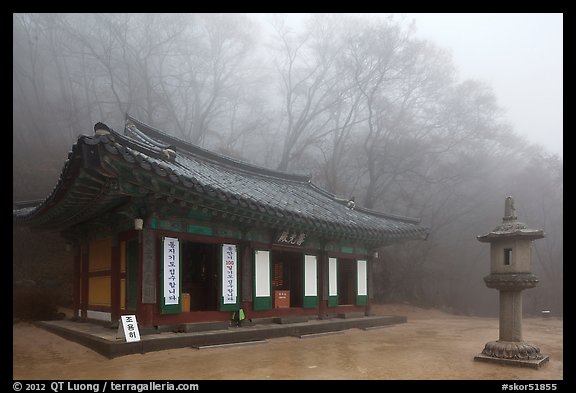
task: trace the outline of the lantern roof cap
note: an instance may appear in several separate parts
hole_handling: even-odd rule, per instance
[[[514,205],[514,200],[512,196],[507,196],[505,202],[505,210],[503,219],[501,224],[497,226],[489,233],[483,235],[477,236],[477,239],[482,242],[491,242],[506,238],[506,239],[513,238],[521,238],[533,240],[545,237],[544,233],[542,229],[530,229],[526,224],[519,221],[517,219],[516,211]]]

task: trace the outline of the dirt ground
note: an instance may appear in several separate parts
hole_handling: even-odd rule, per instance
[[[484,343],[498,339],[498,319],[449,315],[437,310],[427,310],[405,305],[376,305],[372,310],[381,315],[406,315],[408,323],[367,331],[352,328],[342,334],[302,339],[291,337],[271,339],[265,344],[222,348],[202,349],[181,348],[109,359],[79,344],[67,340],[27,323],[18,323],[13,326],[13,380],[76,380],[80,379],[107,380],[176,380],[280,380],[291,379],[300,380],[329,379],[363,380],[563,380],[563,320],[558,318],[525,318],[523,325],[524,340],[538,345],[544,354],[550,356],[550,361],[539,369],[524,368],[474,361],[474,356],[483,350]]]

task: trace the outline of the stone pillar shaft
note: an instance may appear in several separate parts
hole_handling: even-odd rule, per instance
[[[501,290],[500,294],[499,341],[518,342],[522,342],[522,294],[521,290],[515,291],[507,291]]]

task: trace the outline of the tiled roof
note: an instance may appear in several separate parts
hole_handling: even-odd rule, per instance
[[[256,166],[200,148],[168,135],[128,116],[123,136],[113,131],[110,135],[80,137],[73,151],[84,151],[77,146],[82,144],[103,146],[105,152],[115,159],[120,159],[144,170],[152,176],[158,176],[168,180],[175,186],[182,187],[194,194],[213,199],[241,211],[256,212],[262,217],[275,218],[280,229],[283,222],[297,223],[312,232],[333,233],[339,237],[362,238],[372,242],[384,243],[396,240],[425,239],[429,230],[419,225],[420,220],[382,213],[358,207],[351,209],[346,206],[347,202],[314,185],[307,176],[288,174]],[[15,221],[28,221],[46,208],[46,201],[34,209],[14,210]],[[58,185],[69,175],[65,173],[71,159],[70,155]],[[62,187],[57,186],[47,201]]]

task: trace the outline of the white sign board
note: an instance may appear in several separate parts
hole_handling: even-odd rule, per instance
[[[329,258],[329,296],[337,296],[337,259],[335,258]]]
[[[136,317],[135,315],[121,315],[121,323],[119,324],[117,338],[122,338],[123,335],[127,342],[131,342],[140,341],[140,335]]]
[[[317,260],[316,256],[310,255],[305,255],[305,281],[304,296],[317,296]]]
[[[358,260],[357,263],[357,289],[358,287],[357,294],[360,295],[367,295],[367,269],[366,260]]]
[[[163,246],[164,248],[164,291],[165,305],[177,305],[179,302],[179,298],[180,290],[179,285],[180,281],[179,276],[179,240],[176,238],[165,237]]]
[[[270,296],[270,255],[269,251],[255,250],[255,297],[265,297]]]
[[[236,245],[227,244],[223,244],[222,253],[222,280],[223,304],[236,304],[237,292],[237,256]]]

